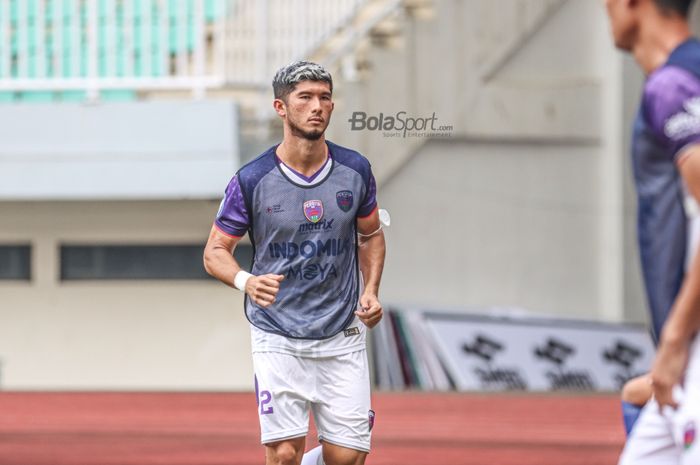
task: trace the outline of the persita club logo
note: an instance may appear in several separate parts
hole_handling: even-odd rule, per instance
[[[312,223],[318,223],[322,219],[324,211],[322,202],[319,200],[311,200],[304,202],[303,207],[304,214],[307,220]]]
[[[346,190],[336,192],[336,198],[338,207],[344,212],[349,212],[353,205],[353,195],[352,191]]]

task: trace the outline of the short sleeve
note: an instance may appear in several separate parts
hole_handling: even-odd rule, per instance
[[[666,66],[657,71],[650,76],[645,86],[644,95],[644,107],[645,117],[652,131],[667,148],[668,152],[675,162],[685,147],[700,142],[700,78],[685,69],[673,66]]]
[[[224,197],[220,205],[215,221],[215,226],[223,233],[231,236],[240,237],[244,236],[248,230],[250,223],[248,214],[238,176],[234,176],[226,189]]]
[[[357,213],[357,217],[363,218],[369,216],[375,210],[377,206],[376,191],[376,181],[370,169],[368,180],[368,184],[365,196],[359,208]]]

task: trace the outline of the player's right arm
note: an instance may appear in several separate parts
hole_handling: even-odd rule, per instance
[[[223,233],[217,227],[213,225],[204,253],[204,267],[209,274],[230,287],[235,287],[235,276],[243,270],[233,256],[233,252],[241,237],[232,236]],[[258,306],[266,308],[275,302],[276,296],[279,291],[280,283],[284,277],[283,275],[267,274],[258,276],[251,275],[245,283],[245,292]]]
[[[243,271],[233,256],[233,251],[240,240],[246,233],[250,226],[250,220],[237,174],[231,181],[227,187],[208,240],[204,253],[204,267],[209,274],[229,286],[237,288],[245,292],[259,307],[268,307],[274,302],[279,289],[279,284],[284,277],[282,275],[270,274],[255,276]]]
[[[216,226],[213,225],[204,252],[204,268],[211,276],[231,287],[235,287],[234,280],[237,273],[241,271],[241,267],[235,259],[232,254],[241,237],[227,235],[221,232]]]
[[[695,254],[683,280],[682,286],[670,312],[662,331],[656,356],[651,373],[654,395],[660,406],[669,405],[677,408],[677,402],[673,396],[673,388],[681,383],[683,374],[687,367],[690,346],[694,337],[700,329],[700,249]],[[688,189],[696,201],[700,202],[700,144],[696,144],[685,151],[683,160],[679,170]]]

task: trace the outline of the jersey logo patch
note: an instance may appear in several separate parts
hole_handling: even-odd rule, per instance
[[[265,211],[269,214],[273,214],[282,213],[286,211],[282,208],[281,204],[274,204],[276,205],[268,206]]]
[[[303,203],[304,214],[307,220],[312,223],[318,223],[322,218],[324,213],[324,209],[321,200],[310,200]]]
[[[684,103],[684,110],[674,115],[667,120],[664,127],[665,134],[669,139],[677,141],[700,133],[700,97],[696,97],[688,100]]]
[[[345,190],[336,192],[336,199],[338,207],[344,212],[348,212],[352,207],[354,202],[353,195],[352,191],[348,190]]]
[[[692,421],[686,424],[684,432],[684,448],[689,449],[694,443],[696,438],[696,434],[695,423]]]
[[[344,330],[344,335],[345,337],[349,337],[355,335],[359,335],[360,333],[360,331],[358,327],[351,327],[353,328],[348,328]]]

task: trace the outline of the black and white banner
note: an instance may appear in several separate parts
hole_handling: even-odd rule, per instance
[[[563,390],[594,391],[618,391],[628,379],[648,371],[652,363],[655,349],[650,336],[643,326],[531,318],[504,318],[447,313],[426,312],[424,317],[441,359],[458,390],[500,391],[505,390],[552,391]]]

